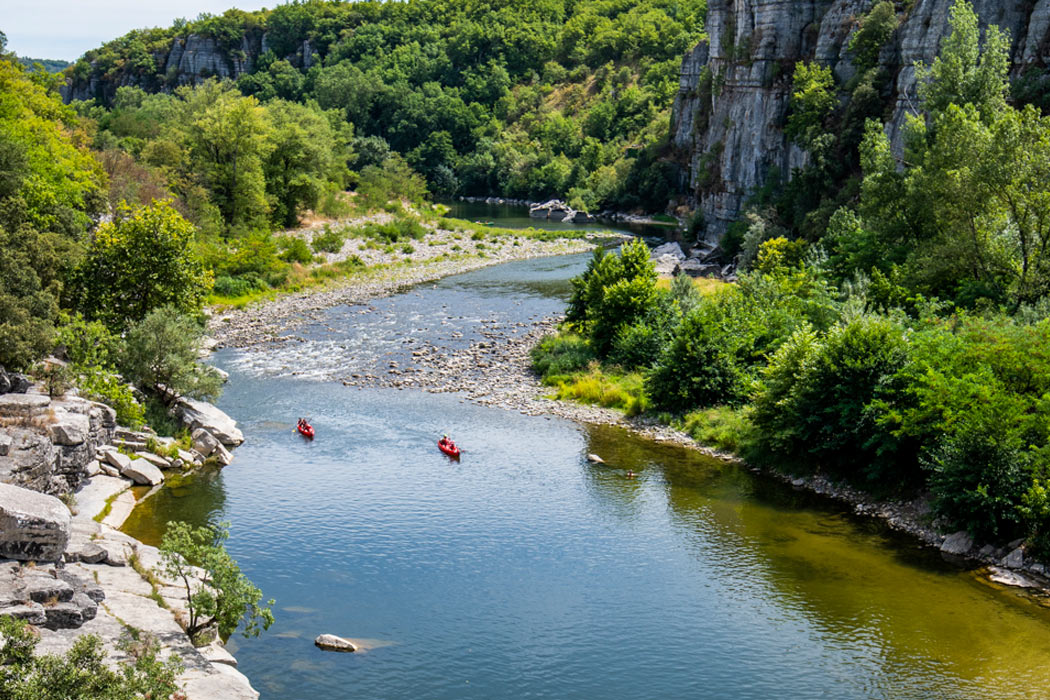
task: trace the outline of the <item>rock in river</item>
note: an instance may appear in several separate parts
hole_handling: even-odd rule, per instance
[[[315,645],[321,649],[326,651],[349,652],[353,652],[357,651],[357,646],[349,640],[330,634],[321,634],[315,640]]]
[[[231,417],[216,407],[206,402],[183,398],[178,401],[177,410],[183,422],[188,425],[191,431],[202,427],[226,446],[237,446],[245,441],[242,432],[237,428],[236,423]]]

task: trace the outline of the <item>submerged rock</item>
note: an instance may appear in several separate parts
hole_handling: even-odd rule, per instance
[[[601,457],[596,454],[591,453],[586,456],[589,462],[600,464],[604,464],[605,462]]]
[[[348,652],[353,652],[357,651],[357,646],[350,640],[329,634],[321,634],[316,638],[314,642],[316,646],[325,651]]]

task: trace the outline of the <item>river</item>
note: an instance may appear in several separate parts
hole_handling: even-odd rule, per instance
[[[229,646],[263,698],[823,698],[1015,698],[1038,696],[1050,683],[1050,612],[1018,591],[1000,588],[869,519],[856,518],[841,506],[683,448],[646,441],[617,428],[595,427],[472,404],[456,394],[431,394],[409,390],[348,388],[335,380],[341,372],[411,360],[412,342],[465,343],[482,319],[521,322],[560,310],[568,291],[567,279],[584,268],[586,255],[506,264],[453,277],[360,307],[332,308],[321,325],[295,331],[303,339],[258,352],[222,350],[212,359],[232,375],[219,406],[238,420],[247,438],[231,466],[174,483],[139,506],[123,529],[155,544],[169,519],[231,523],[230,551],[266,596],[275,598],[276,624],[258,639],[232,638]],[[362,640],[363,653],[321,653],[311,642],[321,632]],[[461,462],[451,462],[436,449],[435,439],[448,431],[465,448]],[[318,438],[308,443],[292,431],[296,416],[310,415]],[[588,464],[587,453],[601,454],[607,465]]]

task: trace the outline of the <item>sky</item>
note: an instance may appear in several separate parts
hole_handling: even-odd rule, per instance
[[[0,0],[0,30],[7,35],[8,49],[23,57],[74,60],[88,50],[137,28],[170,26],[173,20],[180,17],[193,20],[202,12],[220,14],[231,7],[250,10],[276,6],[284,0],[257,1],[253,0]]]

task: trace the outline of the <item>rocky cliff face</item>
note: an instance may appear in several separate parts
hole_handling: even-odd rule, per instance
[[[181,85],[193,85],[212,77],[234,79],[245,73],[250,73],[259,57],[270,49],[266,33],[249,32],[237,45],[228,46],[212,37],[195,34],[175,37],[165,49],[150,55],[157,69],[140,72],[126,70],[114,72],[106,69],[96,61],[92,62],[90,72],[85,75],[75,75],[61,91],[65,101],[96,99],[105,104],[110,104],[120,86],[137,86],[151,92],[170,91]],[[313,59],[313,51],[309,41],[303,41],[295,53],[286,57],[295,67],[309,68]]]
[[[840,85],[855,73],[848,45],[861,17],[871,8],[874,0],[708,0],[707,39],[684,57],[672,128],[673,143],[688,164],[689,193],[704,216],[703,236],[713,242],[719,240],[751,194],[775,177],[785,182],[796,168],[806,163],[806,153],[787,141],[783,133],[791,92],[793,67],[797,61],[817,61],[832,68]],[[889,94],[885,95],[891,138],[899,153],[905,116],[916,111],[915,62],[933,62],[942,38],[948,34],[948,15],[954,0],[914,0],[909,9],[901,11],[901,24],[881,52],[879,62],[891,77]],[[1030,66],[1050,65],[1050,0],[972,0],[983,25],[994,24],[1010,32],[1015,76]]]

